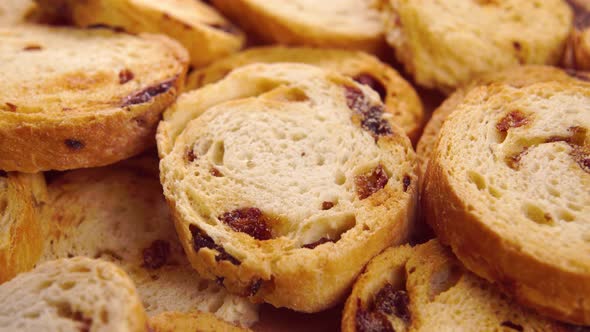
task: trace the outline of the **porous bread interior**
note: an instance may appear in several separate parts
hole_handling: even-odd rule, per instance
[[[351,123],[351,111],[346,105],[343,83],[357,87],[377,105],[379,98],[371,89],[352,82],[338,81],[317,68],[305,65],[288,64],[292,69],[281,64],[245,66],[235,71],[216,86],[229,91],[229,84],[240,84],[250,77],[262,77],[265,84],[256,87],[250,84],[248,93],[251,97],[218,104],[186,123],[186,127],[175,127],[172,135],[173,147],[169,144],[170,152],[162,158],[161,167],[176,168],[170,175],[178,200],[177,205],[192,223],[196,221],[209,234],[226,238],[225,225],[218,219],[223,213],[246,207],[256,207],[272,218],[273,237],[283,241],[282,248],[288,250],[326,238],[336,240],[346,231],[357,225],[371,222],[367,217],[367,208],[356,195],[354,177],[371,171],[381,163],[390,178],[390,183],[401,183],[406,171],[413,168],[409,159],[400,159],[409,152],[401,145],[396,145],[386,152],[375,144],[375,139],[368,132]],[[188,148],[199,158],[191,164],[186,161]],[[180,126],[187,117],[183,114],[177,119],[171,117],[170,122]],[[243,247],[236,240],[226,245],[234,250]],[[322,202],[333,202],[335,206],[328,210],[322,210]],[[236,233],[235,237],[251,242],[249,235]],[[182,97],[176,107],[180,110],[191,106],[182,104]],[[211,168],[217,169],[223,176],[212,176]],[[239,259],[249,255],[243,251],[238,254]],[[195,94],[212,92],[198,89]]]
[[[418,84],[431,88],[438,88],[448,93],[458,86],[466,83],[477,75],[520,64],[556,64],[561,58],[566,39],[570,31],[572,16],[571,9],[561,0],[532,1],[510,0],[484,1],[444,0],[415,1],[411,0],[382,0],[380,5],[385,26],[386,39],[395,50],[397,58],[413,76]]]
[[[140,331],[145,329],[145,316],[133,283],[124,272],[111,263],[80,257],[70,259],[51,261],[39,266],[33,270],[19,275],[10,281],[0,286],[0,331],[78,331],[92,327],[92,331]]]
[[[215,282],[202,279],[190,265],[175,232],[168,208],[164,200],[158,178],[157,160],[150,156],[142,156],[108,167],[72,171],[64,174],[49,185],[49,201],[43,217],[44,223],[50,227],[40,262],[77,255],[101,258],[115,263],[128,273],[136,285],[148,315],[152,316],[171,311],[186,312],[197,310],[213,313],[224,320],[248,327],[258,319],[257,307],[246,299],[230,294]],[[166,241],[170,249],[165,265],[157,268],[145,267],[143,253],[155,240]]]
[[[498,85],[488,91],[484,88],[472,90],[453,114],[447,119],[442,127],[435,153],[438,162],[447,174],[450,185],[458,197],[468,204],[471,213],[491,231],[501,237],[505,242],[518,246],[523,254],[529,255],[540,261],[567,271],[584,273],[590,269],[590,225],[588,218],[590,214],[590,175],[574,158],[574,147],[560,138],[570,138],[574,133],[571,128],[582,128],[582,143],[587,150],[589,143],[590,118],[587,106],[590,102],[590,94],[586,86],[560,83],[539,83],[521,89]],[[497,129],[498,124],[513,111],[522,112],[527,122],[523,125],[509,129],[505,135]],[[511,161],[517,161],[517,166],[510,167]]]
[[[370,1],[364,0],[314,1],[316,0],[280,0],[276,1],[256,0],[238,0],[247,2],[251,7],[256,8],[261,11],[265,11],[277,17],[278,20],[286,22],[294,22],[317,30],[326,33],[353,35],[358,38],[368,38],[382,34],[382,29],[379,19],[379,14],[370,6]]]
[[[66,117],[72,114],[94,112],[108,114],[120,109],[124,103],[124,98],[150,86],[159,84],[172,79],[182,71],[184,63],[178,60],[184,55],[178,52],[180,46],[170,47],[170,41],[160,36],[143,35],[139,36],[115,32],[105,29],[80,30],[68,28],[40,27],[27,26],[0,29],[0,71],[4,74],[0,86],[0,110],[11,111],[10,104],[15,106],[19,115],[26,116],[37,114],[52,116],[58,114]],[[128,69],[133,75],[133,79],[123,84],[120,83],[120,73]],[[28,47],[41,49],[24,50]]]
[[[367,269],[359,279],[363,282],[356,285],[353,294],[357,294],[367,303],[374,301],[374,297],[386,283],[391,283],[395,289],[405,290],[409,298],[410,321],[405,322],[395,315],[386,315],[396,331],[471,331],[475,329],[483,331],[493,331],[504,330],[509,323],[521,326],[526,331],[546,331],[556,327],[556,323],[516,304],[492,285],[465,269],[448,248],[444,247],[435,239],[412,248],[405,246],[389,249],[377,257],[368,265]]]

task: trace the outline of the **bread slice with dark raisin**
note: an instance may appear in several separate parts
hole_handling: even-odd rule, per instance
[[[19,275],[8,282],[0,285],[0,331],[58,331],[69,332],[92,331],[100,332],[115,331],[148,332],[147,318],[139,296],[132,281],[125,272],[112,263],[83,257],[55,260],[40,265],[33,270]]]
[[[0,71],[4,74],[0,84],[0,170],[34,172],[54,169],[61,170],[109,164],[141,152],[154,144],[155,127],[164,109],[173,102],[184,82],[188,58],[185,50],[177,43],[163,36],[155,35],[132,35],[105,29],[90,29],[84,30],[35,26],[26,26],[0,29]]]
[[[29,174],[14,172],[0,172],[0,284],[12,278],[17,274],[32,268],[41,254],[42,248],[42,240],[44,236],[43,226],[40,220],[41,208],[46,198],[45,182],[42,174]]]
[[[400,332],[411,331],[560,331],[568,331],[568,326],[541,316],[521,306],[501,293],[495,286],[466,270],[449,249],[443,246],[435,239],[424,244],[413,247],[405,246],[390,248],[372,260],[358,279],[344,309],[342,323],[342,332],[390,331]]]
[[[163,34],[177,41],[188,50],[190,57],[190,64],[196,68],[207,64],[218,58],[228,55],[240,49],[246,40],[243,33],[214,9],[202,1],[198,0],[144,0],[140,1],[132,0],[37,0],[41,8],[58,16],[64,16],[68,20],[81,27],[88,27],[102,25],[120,29],[133,33],[146,33]]]
[[[427,220],[443,243],[450,245],[454,252],[467,268],[486,279],[494,282],[520,302],[546,315],[575,324],[590,324],[590,199],[590,90],[586,83],[573,81],[562,82],[543,82],[522,87],[500,84],[479,87],[470,91],[443,124],[426,172],[422,200]]]
[[[182,95],[165,114],[157,135],[161,175],[165,195],[174,213],[177,230],[190,261],[200,274],[208,278],[223,278],[223,284],[232,291],[277,306],[308,312],[316,312],[335,305],[344,298],[355,277],[370,259],[388,246],[406,241],[413,215],[416,196],[415,155],[410,142],[402,129],[393,123],[375,91],[344,76],[307,65],[306,64],[255,64],[236,69],[221,81]]]
[[[39,262],[74,256],[85,256],[113,262],[127,272],[136,285],[148,315],[152,317],[167,313],[174,312],[181,316],[197,311],[209,312],[233,324],[249,326],[258,320],[257,307],[245,298],[228,294],[217,281],[210,281],[200,277],[187,260],[175,230],[158,178],[158,158],[154,155],[146,155],[106,167],[65,172],[52,175],[48,188],[48,198],[42,221],[48,228]]]
[[[172,312],[164,312],[150,319],[150,328],[155,332],[191,332],[195,331],[202,332],[247,332],[252,330],[243,328],[232,325],[224,321],[212,314],[205,312],[192,312],[188,313]]]
[[[351,77],[358,82],[369,86],[377,92],[385,106],[385,111],[392,114],[392,120],[402,127],[413,142],[417,141],[422,126],[424,115],[422,104],[417,94],[411,85],[399,75],[397,71],[375,57],[363,52],[332,49],[320,49],[316,48],[271,46],[249,49],[217,61],[202,69],[192,72],[187,79],[187,90],[195,89],[222,79],[233,69],[249,64],[256,63],[294,62],[315,65],[328,70],[332,70]]]

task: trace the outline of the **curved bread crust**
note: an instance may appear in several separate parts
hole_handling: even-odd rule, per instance
[[[355,284],[351,295],[348,299],[343,313],[342,332],[368,331],[369,326],[381,325],[385,327],[382,331],[517,331],[568,331],[567,326],[550,320],[520,306],[505,296],[491,284],[466,270],[447,248],[442,246],[436,239],[412,248],[408,246],[390,248],[372,260]]]
[[[360,50],[375,54],[384,54],[386,50],[386,45],[378,13],[372,7],[370,1],[362,0],[319,1],[299,0],[277,0],[273,1],[259,0],[212,0],[213,4],[225,15],[264,42],[291,45],[329,47]]]
[[[40,261],[79,255],[107,260],[115,263],[128,273],[136,285],[148,315],[152,316],[172,311],[179,314],[198,310],[212,313],[227,321],[249,327],[258,319],[257,307],[244,298],[230,295],[214,282],[203,279],[194,270],[186,258],[175,231],[158,179],[157,157],[153,156],[142,156],[109,167],[72,171],[54,176],[48,188],[49,198],[43,221],[50,229],[44,243],[44,250]]]
[[[380,0],[380,6],[385,27],[387,41],[395,49],[397,58],[413,76],[417,83],[428,88],[436,88],[447,93],[452,92],[456,87],[466,84],[480,74],[495,71],[520,64],[557,64],[561,59],[572,20],[572,12],[562,0],[535,1],[531,0],[498,0],[494,1],[436,0],[419,1],[405,0]]]
[[[123,29],[133,33],[162,33],[176,40],[188,50],[191,66],[198,67],[205,65],[220,57],[228,55],[238,50],[243,46],[245,39],[244,34],[223,17],[214,9],[200,1],[192,0],[92,0],[88,1],[68,0],[38,0],[41,6],[49,11],[57,11],[78,26],[85,27],[99,25],[105,25]]]
[[[229,332],[246,332],[251,330],[234,326],[222,320],[211,314],[203,312],[182,313],[176,312],[165,312],[149,319],[149,323],[154,332],[192,332],[196,331],[201,332],[216,332],[220,331]]]
[[[45,183],[42,174],[28,174],[12,172],[8,173],[0,171],[0,268],[0,284],[12,278],[17,274],[32,268],[41,253],[43,234],[42,225],[39,219],[40,209],[45,199]]]
[[[401,77],[396,70],[372,56],[362,52],[331,49],[303,48],[291,48],[275,46],[250,49],[217,61],[203,69],[192,72],[187,79],[187,90],[195,89],[222,79],[233,69],[249,64],[257,63],[295,62],[315,65],[328,70],[332,70],[351,77],[360,83],[368,85],[377,91],[386,107],[386,111],[392,114],[392,120],[402,127],[413,142],[417,141],[424,117],[424,112],[420,99],[411,85]]]
[[[524,87],[535,83],[555,81],[565,82],[575,80],[581,82],[590,81],[590,75],[580,72],[566,71],[553,67],[547,66],[528,65],[513,67],[497,72],[485,74],[479,77],[465,86],[457,90],[444,101],[433,113],[425,127],[416,148],[418,159],[418,174],[422,184],[424,175],[441,127],[444,121],[457,107],[461,102],[468,91],[478,86],[499,83],[505,84],[516,87]]]
[[[129,157],[144,150],[153,144],[153,135],[161,113],[175,98],[184,81],[187,65],[186,52],[176,43],[163,36],[149,35],[134,36],[105,29],[82,30],[29,26],[0,30],[0,69],[4,76],[0,84],[0,169],[30,172],[53,169],[59,170],[104,165]]]
[[[574,12],[574,26],[571,32],[564,57],[564,64],[566,67],[581,70],[590,70],[590,1],[586,0],[566,0]]]
[[[553,82],[535,84],[520,88],[504,85],[494,85],[472,89],[444,123],[427,170],[424,184],[423,201],[427,219],[443,243],[449,243],[458,257],[471,271],[494,282],[522,303],[554,318],[578,324],[590,323],[590,183],[590,118],[589,114],[590,92],[587,85],[575,82]]]
[[[258,64],[243,67],[232,72],[222,81],[182,95],[165,114],[157,135],[162,185],[174,214],[177,230],[190,261],[200,274],[209,278],[224,278],[223,284],[232,291],[282,307],[308,312],[316,312],[334,305],[344,297],[347,289],[367,261],[387,246],[406,240],[416,198],[416,184],[414,152],[402,129],[391,123],[376,92],[343,76],[311,66],[298,64]]]
[[[125,272],[112,263],[81,257],[51,261],[41,265],[29,272],[23,273],[6,283],[0,286],[0,331],[95,331],[99,332],[116,331],[147,331],[147,319],[140,299],[132,282]]]

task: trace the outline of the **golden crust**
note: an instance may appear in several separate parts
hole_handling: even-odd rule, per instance
[[[372,85],[380,93],[388,112],[392,114],[393,120],[404,129],[406,133],[414,143],[418,140],[424,117],[424,111],[420,100],[416,92],[410,84],[402,78],[396,70],[372,56],[362,52],[331,49],[303,48],[291,48],[276,46],[250,49],[217,61],[202,69],[192,72],[187,79],[187,90],[196,89],[219,80],[226,76],[232,70],[245,65],[255,63],[295,62],[315,65],[328,70],[333,70],[350,77],[360,82],[364,79],[364,84]]]
[[[204,114],[215,117],[214,105],[222,106],[241,105],[258,100],[261,104],[254,108],[264,108],[278,113],[285,104],[270,100],[266,105],[265,98],[284,100],[280,97],[286,86],[295,89],[311,75],[316,80],[325,75],[335,82],[355,86],[371,97],[372,102],[378,102],[378,97],[372,90],[340,75],[324,72],[311,66],[292,64],[259,65],[240,68],[219,82],[185,94],[166,113],[158,131],[158,147],[161,158],[161,178],[166,196],[174,215],[176,228],[190,261],[200,274],[210,279],[222,277],[226,288],[233,292],[249,296],[254,301],[262,301],[304,312],[316,312],[335,305],[344,298],[354,279],[368,260],[389,245],[406,241],[412,223],[416,197],[416,187],[413,162],[414,154],[409,141],[404,134],[378,137],[376,150],[389,152],[383,155],[384,166],[397,174],[406,174],[404,191],[397,184],[403,176],[392,175],[390,184],[359,203],[354,222],[336,243],[329,241],[312,249],[301,246],[308,243],[297,234],[293,240],[286,236],[260,241],[243,233],[230,230],[222,224],[212,227],[210,214],[202,215],[201,209],[211,209],[216,203],[211,202],[211,208],[201,201],[187,202],[185,197],[192,194],[178,182],[193,175],[182,176],[186,164],[185,145],[191,146],[192,124],[203,120]],[[303,94],[319,96],[325,88],[319,88],[315,91],[305,88]],[[328,235],[318,235],[314,232],[307,235],[313,242]],[[332,85],[328,91],[338,91],[338,99],[343,97],[339,85]],[[236,200],[225,198],[231,204],[248,198],[236,197]],[[194,247],[202,240],[208,243],[208,247]],[[246,260],[236,261],[227,258],[226,254]],[[264,93],[260,98],[247,98]],[[270,72],[277,70],[276,77]],[[199,230],[206,234],[198,235]],[[336,115],[346,117],[345,113]]]
[[[212,8],[200,1],[190,0],[169,0],[165,1],[151,0],[94,0],[88,1],[66,0],[39,0],[40,5],[48,11],[60,10],[55,15],[64,15],[75,24],[82,27],[97,25],[105,25],[123,29],[133,33],[162,33],[176,40],[186,48],[190,56],[190,64],[195,67],[201,67],[220,57],[228,55],[240,49],[246,40],[244,34]]]
[[[192,332],[196,331],[201,332],[215,332],[219,331],[230,332],[243,332],[252,331],[249,329],[241,328],[230,324],[209,313],[201,312],[182,313],[178,312],[166,312],[149,319],[149,325],[154,332]]]
[[[574,26],[572,29],[564,56],[564,65],[569,68],[580,70],[590,70],[590,1],[586,0],[567,0],[571,7],[574,13]]]
[[[499,216],[500,212],[492,214],[473,208],[476,203],[481,210],[482,203],[465,199],[466,188],[457,183],[443,151],[444,147],[439,148],[443,136],[448,137],[452,124],[447,120],[444,124],[428,165],[424,182],[422,202],[426,217],[442,243],[451,245],[453,251],[466,267],[478,275],[497,284],[502,290],[524,305],[533,308],[542,314],[561,320],[576,324],[590,324],[590,318],[590,274],[587,269],[588,262],[584,254],[572,259],[578,263],[569,264],[556,250],[551,250],[551,255],[547,255],[547,251],[536,252],[531,247],[540,242],[535,236],[545,236],[539,229],[538,224],[526,226],[515,215],[520,212],[514,210],[512,225],[505,224]],[[587,85],[573,82],[563,82],[543,83],[524,87],[537,95],[548,96],[554,93],[566,92],[589,98]],[[497,96],[507,103],[517,95],[521,98],[526,98],[526,91],[505,95],[503,93],[514,88],[501,85],[492,85],[471,90],[461,105],[470,105],[491,96]],[[530,237],[525,243],[512,233],[506,233],[507,226],[513,231],[518,227],[522,227],[519,231],[531,228]],[[560,239],[545,239],[544,246],[555,248]],[[464,112],[459,113],[455,112],[451,118],[456,119],[463,117]],[[585,179],[580,178],[580,187],[588,183]],[[582,217],[581,223],[587,222],[587,215]],[[588,248],[580,247],[578,251],[583,252]],[[566,250],[562,243],[558,250]],[[577,166],[571,170],[578,173]],[[582,176],[589,176],[581,170]]]
[[[287,2],[280,5],[258,0],[214,0],[213,4],[224,14],[258,39],[266,43],[276,43],[285,45],[329,47],[354,50],[360,50],[379,55],[385,55],[388,49],[384,39],[383,33],[379,27],[375,25],[375,20],[368,20],[369,26],[366,21],[344,24],[340,23],[357,31],[339,31],[323,23],[331,21],[326,19],[325,15],[339,15],[334,13],[325,13],[305,12],[305,8],[302,13],[296,12],[286,13],[280,12],[292,6]],[[362,1],[349,1],[350,7],[340,9],[345,10],[352,8],[361,11],[373,11]],[[313,17],[318,22],[310,22]],[[322,6],[328,8],[331,4]],[[303,11],[300,9],[292,9],[296,11]],[[359,9],[359,5],[365,8]],[[352,7],[353,3],[357,7]]]
[[[42,240],[44,236],[44,228],[39,217],[41,207],[44,203],[45,198],[45,182],[42,174],[28,174],[11,172],[0,174],[0,267],[0,283],[9,280],[21,272],[27,271],[33,267],[41,254],[42,248]]]
[[[53,169],[61,170],[106,165],[139,153],[153,145],[156,126],[164,109],[173,102],[183,86],[187,67],[187,55],[180,45],[162,36],[151,35],[129,36],[101,29],[84,32],[57,28],[38,28],[29,27],[8,32],[16,44],[30,45],[38,39],[39,50],[24,51],[29,62],[43,61],[45,51],[60,54],[56,46],[62,37],[74,53],[93,42],[78,42],[73,38],[85,34],[102,40],[112,38],[112,43],[127,41],[153,45],[160,53],[151,55],[163,69],[159,72],[148,74],[146,68],[127,64],[136,72],[125,76],[125,71],[110,73],[115,68],[99,68],[96,73],[76,71],[52,74],[52,71],[31,73],[34,77],[23,77],[29,82],[28,94],[39,90],[39,94],[33,97],[19,95],[11,90],[16,89],[7,82],[8,93],[0,98],[0,158],[0,170],[34,172]],[[16,47],[4,54],[11,61],[21,61],[14,57],[20,50]],[[86,91],[99,91],[89,99],[85,100]],[[45,34],[55,39],[42,39]],[[34,86],[36,79],[43,83]]]

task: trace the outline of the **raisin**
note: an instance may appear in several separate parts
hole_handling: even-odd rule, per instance
[[[149,101],[154,97],[158,95],[162,94],[168,91],[172,88],[174,83],[177,79],[171,79],[155,85],[146,88],[142,90],[128,96],[124,97],[122,104],[123,107],[138,104],[145,103]]]
[[[388,320],[383,314],[376,312],[367,311],[361,308],[360,303],[355,316],[355,321],[356,331],[361,332],[396,332]]]
[[[67,147],[72,150],[80,150],[84,148],[85,146],[85,144],[81,141],[73,139],[66,139],[64,142]]]
[[[260,289],[262,285],[263,281],[262,279],[257,279],[253,281],[248,288],[248,296],[254,296]]]
[[[217,262],[222,261],[228,261],[234,265],[240,265],[241,263],[240,261],[233,256],[226,252],[225,249],[219,246],[216,246],[216,249],[219,253],[215,258]]]
[[[7,102],[5,104],[8,108],[8,110],[12,112],[16,112],[17,108],[18,107],[14,104]]]
[[[574,26],[578,29],[582,30],[590,26],[590,12],[582,5],[578,1],[574,0],[566,0],[572,9],[574,13]]]
[[[386,90],[382,82],[377,79],[372,75],[367,73],[362,73],[352,78],[357,82],[370,87],[378,93],[382,101],[385,101],[387,94]]]
[[[519,331],[524,331],[523,327],[520,325],[514,323],[510,321],[505,321],[501,323],[501,326],[507,327],[514,330]]]
[[[309,244],[303,245],[303,248],[312,249],[322,244],[330,242],[334,242],[333,241],[327,238],[323,237],[319,239],[319,240]]]
[[[0,170],[0,177],[6,177],[8,176],[6,171],[2,170]]]
[[[391,284],[387,283],[375,296],[374,305],[374,309],[379,312],[389,315],[393,314],[406,322],[410,322],[411,316],[408,308],[409,298],[406,291],[402,290],[396,290]]]
[[[365,97],[361,90],[355,87],[347,86],[345,86],[345,96],[347,104],[347,106],[351,109],[355,111],[362,112],[362,110],[365,106],[364,105],[363,106]]]
[[[219,253],[215,257],[216,261],[220,261],[225,260],[235,265],[239,265],[242,263],[240,261],[226,252],[224,248],[216,244],[215,243],[212,238],[207,235],[196,226],[194,225],[189,225],[189,231],[191,232],[193,239],[193,247],[196,252],[203,248],[207,248],[210,249],[215,250]]]
[[[327,210],[331,209],[334,205],[334,203],[329,201],[324,201],[322,204],[322,210]]]
[[[128,69],[124,69],[120,71],[118,75],[119,77],[119,82],[120,84],[124,84],[130,81],[134,78],[134,75],[132,71]]]
[[[42,50],[42,47],[40,45],[36,45],[36,44],[34,45],[29,45],[23,48],[24,51],[38,51]]]
[[[385,187],[389,179],[382,166],[383,165],[378,165],[371,173],[363,175],[355,176],[355,184],[357,188],[357,194],[361,200],[366,198]]]
[[[520,167],[520,162],[523,156],[527,154],[528,152],[528,148],[524,148],[520,153],[510,156],[506,158],[506,162],[509,167],[514,170],[518,170]]]
[[[222,177],[223,175],[217,168],[213,167],[211,168],[210,169],[210,174],[214,176],[215,177]]]
[[[406,192],[407,192],[407,190],[411,184],[411,180],[410,176],[406,175],[403,178],[403,191]]]
[[[223,287],[224,285],[224,278],[222,277],[216,277],[215,281],[217,285],[218,285]]]
[[[170,244],[166,241],[160,240],[156,240],[147,248],[143,249],[143,266],[149,269],[157,269],[161,267],[166,264],[170,251]]]
[[[507,132],[511,128],[515,128],[520,127],[528,123],[528,119],[525,114],[520,111],[516,110],[509,113],[496,124],[496,129],[501,132]]]
[[[521,51],[522,47],[521,43],[517,41],[513,41],[512,43],[513,47],[516,51]]]
[[[236,28],[233,24],[229,23],[216,23],[214,24],[213,24],[208,25],[212,28],[223,31],[224,32],[235,35],[239,35],[240,33],[239,29]]]
[[[392,134],[392,130],[388,122],[382,118],[384,111],[383,105],[370,105],[362,91],[355,87],[345,86],[345,94],[347,106],[361,117],[361,127],[371,132],[375,136],[389,135]]]
[[[223,214],[218,218],[235,231],[242,232],[247,234],[258,240],[267,240],[273,238],[269,227],[267,223],[267,219],[258,208],[241,208]]]
[[[84,316],[81,312],[77,311],[73,313],[72,319],[80,323],[80,326],[78,327],[80,332],[86,332],[90,331],[92,324],[92,319],[90,318],[84,317]]]
[[[195,154],[192,148],[188,148],[186,153],[186,157],[189,162],[193,162],[195,160],[199,158],[195,155]]]

